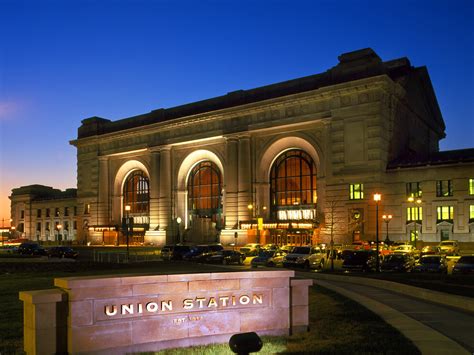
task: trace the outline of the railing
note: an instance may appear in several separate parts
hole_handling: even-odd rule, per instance
[[[93,261],[101,263],[120,263],[141,262],[154,261],[161,260],[160,254],[154,251],[130,251],[127,259],[127,253],[124,251],[103,251],[93,250]]]

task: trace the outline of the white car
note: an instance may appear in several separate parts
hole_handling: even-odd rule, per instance
[[[440,250],[440,254],[453,255],[459,255],[459,244],[457,240],[446,240],[441,242],[438,246],[439,250]]]
[[[257,256],[261,248],[260,244],[256,243],[249,243],[240,248],[240,252],[246,255],[247,256]]]
[[[292,251],[285,256],[283,260],[283,267],[301,267],[307,269],[322,269],[324,265],[326,254],[322,249],[318,247],[306,246],[297,246],[292,249]]]

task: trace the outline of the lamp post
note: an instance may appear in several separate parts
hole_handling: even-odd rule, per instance
[[[61,241],[61,237],[60,230],[62,227],[62,225],[60,224],[57,225],[58,235],[58,241],[60,245],[62,243],[60,243]]]
[[[390,242],[389,238],[388,225],[389,223],[393,217],[391,214],[384,214],[382,217],[382,218],[386,225],[386,236],[385,243],[388,245]]]
[[[379,203],[381,200],[381,194],[377,193],[376,192],[373,196],[376,206],[376,255],[376,272],[379,272],[379,234],[378,215],[378,211]]]
[[[412,195],[408,198],[408,202],[413,206],[411,209],[411,213],[410,213],[413,220],[414,225],[413,234],[413,244],[416,249],[417,241],[417,220],[419,217],[419,206],[422,202],[423,201],[419,198],[415,199]],[[416,217],[414,212],[415,211],[414,207],[416,207]]]
[[[125,205],[125,211],[126,217],[125,215],[126,221],[125,219],[126,231],[126,245],[127,247],[126,252],[127,258],[127,262],[129,262],[129,238],[130,222],[129,213],[131,209],[131,206],[129,205]]]
[[[176,218],[177,226],[177,239],[178,243],[181,243],[180,236],[180,224],[182,220],[180,217],[178,217]]]

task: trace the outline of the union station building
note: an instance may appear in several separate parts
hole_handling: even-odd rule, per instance
[[[474,149],[439,151],[439,141],[445,137],[445,126],[426,67],[414,67],[406,57],[383,62],[371,48],[340,55],[338,64],[322,73],[253,89],[234,91],[222,96],[113,121],[98,116],[84,119],[72,144],[77,148],[77,188],[62,192],[46,186],[33,185],[12,189],[11,214],[16,231],[31,239],[46,240],[66,239],[80,243],[115,244],[124,242],[123,224],[130,223],[132,242],[159,245],[167,243],[243,243],[314,244],[323,242],[350,243],[359,240],[375,240],[378,217],[380,239],[434,242],[447,239],[474,242]],[[380,201],[373,201],[376,193],[381,195]]]

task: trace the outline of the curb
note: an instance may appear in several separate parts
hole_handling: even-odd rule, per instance
[[[378,280],[366,278],[340,275],[331,275],[318,273],[313,275],[313,278],[317,280],[323,280],[334,281],[343,280],[346,282],[358,284],[375,287],[397,292],[406,295],[432,302],[470,312],[474,312],[474,299],[472,298],[444,293],[442,292],[434,291],[395,282],[383,280]]]

